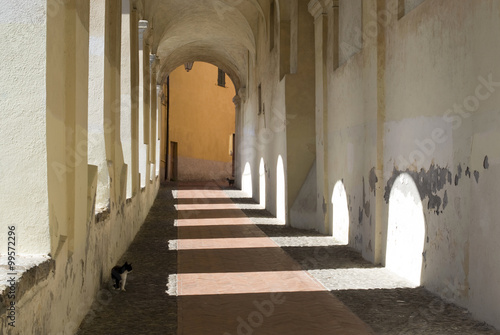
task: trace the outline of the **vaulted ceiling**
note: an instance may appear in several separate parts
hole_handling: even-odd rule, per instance
[[[255,58],[257,39],[258,35],[266,36],[267,26],[267,9],[270,4],[270,0],[137,0],[132,4],[143,13],[143,19],[149,21],[149,30],[147,38],[151,47],[151,52],[156,54],[160,61],[159,80],[163,79],[175,68],[187,62],[202,61],[212,63],[225,71],[233,81],[237,90],[246,81],[248,61],[248,57]]]

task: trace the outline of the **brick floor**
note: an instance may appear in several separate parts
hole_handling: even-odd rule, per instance
[[[223,191],[217,188],[210,189],[186,186],[177,191],[178,205],[178,274],[177,278],[178,296],[178,334],[188,335],[203,334],[366,334],[371,332],[369,328],[307,273],[274,242],[269,238],[229,200]]]
[[[205,184],[182,184],[173,192],[167,187],[163,187],[143,227],[124,257],[135,265],[133,275],[127,283],[127,292],[114,292],[104,306],[97,306],[82,325],[79,334],[180,334],[184,335],[285,334],[323,335],[332,334],[371,334],[372,330],[356,316],[265,234],[217,187],[209,187]],[[176,276],[177,296],[166,294],[166,282]]]

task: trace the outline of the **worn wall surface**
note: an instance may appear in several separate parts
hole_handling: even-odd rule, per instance
[[[470,309],[475,316],[498,327],[500,312],[498,305],[500,266],[493,248],[499,234],[494,218],[499,214],[491,199],[498,198],[498,178],[496,174],[498,131],[500,72],[497,60],[500,53],[498,33],[500,22],[498,2],[408,1],[363,1],[360,37],[343,34],[344,16],[356,6],[345,7],[344,1],[311,2],[310,8],[318,8],[317,14],[316,63],[320,62],[320,75],[327,75],[327,85],[316,77],[316,86],[326,91],[328,129],[325,134],[328,144],[324,155],[328,162],[322,172],[328,181],[328,194],[334,203],[325,209],[318,205],[319,218],[324,212],[335,236],[344,234],[344,221],[349,221],[349,243],[371,261],[385,265],[397,272],[404,266],[409,265],[401,274],[425,286],[433,292]],[[357,53],[343,55],[343,43],[359,49]],[[344,186],[346,195],[343,200],[338,184]],[[316,100],[317,109],[324,100]],[[342,63],[344,55],[350,56]]]
[[[173,90],[186,85],[182,92],[171,92],[174,128],[169,139],[179,143],[179,172],[189,172],[189,179],[199,179],[199,170],[188,170],[194,166],[222,172],[215,180],[229,175],[229,135],[235,131],[235,183],[288,225],[327,233],[350,245],[375,264],[381,264],[437,294],[470,310],[476,318],[500,327],[500,257],[498,251],[499,182],[500,50],[500,1],[407,0],[319,0],[203,2],[165,0],[129,1],[2,1],[0,25],[6,50],[0,57],[2,61],[0,137],[5,154],[0,158],[1,196],[0,246],[6,245],[8,226],[16,226],[17,271],[16,329],[7,325],[5,280],[1,283],[0,332],[7,334],[72,334],[94,301],[98,305],[106,300],[108,275],[141,226],[159,188],[159,158],[166,169],[166,92],[156,91],[157,84],[165,89],[168,75]],[[201,62],[212,63],[227,72],[226,88],[216,87],[216,69]],[[205,98],[200,114],[189,115],[184,107],[192,105],[194,98]],[[211,81],[208,86],[193,77],[202,68]],[[180,65],[194,61],[194,69],[188,74]],[[228,127],[219,132],[209,131],[212,125]],[[204,140],[197,140],[191,135],[204,132]],[[6,249],[1,249],[0,261],[6,260]],[[218,99],[218,92],[224,92],[224,101]],[[181,95],[187,101],[176,106]]]
[[[389,187],[394,176],[404,171],[410,171],[416,181],[424,209],[426,235],[422,271],[422,283],[431,290],[470,308],[475,315],[497,326],[500,314],[499,301],[500,262],[493,246],[497,244],[498,229],[494,218],[500,213],[490,200],[499,196],[497,163],[499,150],[495,144],[499,141],[498,122],[500,103],[500,68],[497,61],[499,53],[500,5],[497,1],[471,2],[442,1],[426,1],[408,13],[388,30],[386,91],[385,160],[384,179]]]
[[[3,80],[5,99],[0,100],[6,104],[2,113],[2,141],[10,159],[9,164],[2,159],[2,215],[6,218],[0,227],[2,238],[0,253],[0,334],[73,334],[95,301],[97,307],[110,298],[110,270],[119,260],[142,225],[157,194],[159,179],[153,170],[146,186],[127,199],[126,190],[129,185],[127,174],[128,167],[124,162],[121,140],[132,141],[126,148],[138,147],[138,139],[128,134],[137,133],[138,121],[127,112],[121,113],[121,56],[122,14],[130,13],[130,3],[103,1],[86,2],[73,0],[62,2],[54,0],[46,2],[26,1],[5,7],[0,19],[7,40],[17,51],[29,46],[26,56],[34,59],[7,57],[3,60],[7,80]],[[8,226],[15,226],[16,239],[14,263],[15,298],[7,296],[11,292],[7,278],[7,246]],[[156,123],[152,122],[148,131],[153,140],[157,138]],[[132,165],[138,165],[138,154],[130,155]],[[124,105],[131,99],[130,90],[125,90]],[[130,124],[121,129],[121,114]],[[109,176],[105,182],[99,183],[101,175]],[[130,76],[127,72],[123,79],[126,86]],[[9,317],[13,306],[15,319]],[[102,31],[95,33],[95,23]],[[129,65],[136,77],[138,71]],[[154,155],[150,163],[155,164]],[[134,38],[131,43],[139,42]]]
[[[230,136],[234,133],[235,125],[235,108],[232,100],[234,96],[234,85],[226,74],[226,80],[225,87],[217,86],[218,68],[210,64],[201,62],[195,62],[192,69],[188,73],[182,65],[169,75],[170,95],[169,140],[178,144],[178,180],[224,180],[232,176],[232,157],[229,152],[230,142]]]
[[[265,208],[284,222],[298,226],[302,225],[314,215],[315,200],[312,205],[304,197],[307,193],[301,192],[314,161],[314,78],[313,21],[307,11],[307,1],[292,1],[287,4],[279,4],[275,18],[268,16],[268,20],[276,20],[273,40],[266,37],[266,27],[271,27],[269,21],[259,26],[257,38],[257,59],[249,58],[249,74],[244,92],[237,132],[242,132],[239,145],[241,155],[239,160],[240,174],[244,172],[244,167],[248,164],[253,196],[258,202],[260,195],[260,188],[264,188],[265,200]],[[262,160],[263,164],[262,174],[258,172]],[[271,8],[264,8],[266,14]],[[309,180],[313,186],[316,180]],[[295,203],[295,211],[290,210]],[[269,45],[274,40],[275,46]]]

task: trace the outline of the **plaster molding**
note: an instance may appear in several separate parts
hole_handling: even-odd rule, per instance
[[[238,96],[240,97],[242,101],[245,101],[247,96],[247,92],[246,87],[241,87],[243,88],[240,88],[238,92]]]
[[[146,29],[148,28],[149,24],[150,23],[146,20],[139,20],[138,24],[139,34],[143,34]]]
[[[325,9],[328,9],[334,7],[339,7],[339,0],[325,0],[325,5],[324,3]]]
[[[308,5],[308,10],[315,20],[319,17],[324,14],[326,14],[325,10],[326,8],[324,0],[311,0]]]
[[[239,95],[235,95],[233,98],[233,102],[236,108],[239,108],[241,105],[242,100],[240,96]]]

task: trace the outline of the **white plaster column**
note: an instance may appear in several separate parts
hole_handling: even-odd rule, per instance
[[[243,170],[243,165],[241,151],[243,149],[241,144],[243,135],[243,125],[242,104],[245,98],[246,89],[241,88],[238,95],[233,98],[233,102],[235,105],[235,143],[233,143],[234,151],[234,170],[235,186],[241,189],[242,185],[242,181],[241,178]]]
[[[146,186],[147,168],[148,163],[147,150],[147,146],[145,143],[145,117],[146,113],[145,94],[145,63],[148,68],[149,60],[149,51],[144,49],[145,43],[144,39],[145,32],[148,27],[148,22],[140,19],[138,28],[139,36],[138,35],[139,43],[139,60],[138,58],[139,66],[139,95],[138,104],[139,108],[138,113],[138,126],[139,130],[138,137],[138,148],[139,154],[138,165],[140,177],[140,182],[139,186],[141,189]],[[146,63],[144,60],[146,57]]]
[[[156,174],[156,146],[157,110],[157,92],[156,90],[157,72],[156,68],[157,64],[157,59],[155,54],[150,54],[150,74],[151,72],[150,81],[150,128],[149,156],[150,160],[150,180],[153,181]]]
[[[87,133],[88,88],[89,48],[89,3],[72,0],[59,5],[47,16],[47,45],[53,46],[47,52],[47,88],[47,134],[48,192],[51,233],[51,255],[55,259],[67,252],[68,257],[75,252],[83,252],[84,236],[88,215],[87,194],[88,196]]]
[[[328,22],[327,45],[327,64],[326,68],[327,72],[327,77],[333,74],[333,72],[339,65],[339,0],[326,0],[325,5],[327,16]]]
[[[74,79],[75,87],[75,114],[74,127],[75,131],[74,138],[74,151],[79,159],[75,167],[74,195],[75,195],[73,233],[69,241],[69,247],[71,251],[75,253],[76,259],[85,257],[86,232],[89,219],[94,213],[90,213],[92,207],[88,202],[89,189],[88,142],[88,125],[89,59],[89,39],[90,3],[87,1],[75,1],[75,22],[75,75]]]
[[[120,130],[120,135],[123,151],[124,161],[127,167],[126,198],[132,198],[132,102],[131,59],[131,35],[130,8],[131,10],[130,0],[122,0],[121,49],[121,112],[120,121],[121,125]]]
[[[131,168],[130,166],[132,183],[131,185],[132,197],[138,193],[140,189],[139,160],[139,110],[140,106],[139,97],[140,87],[139,42],[139,22],[137,9],[131,7],[130,20],[130,53],[131,71],[130,75],[131,79]]]
[[[143,141],[145,153],[144,170],[144,186],[147,187],[149,183],[151,171],[150,166],[151,166],[150,159],[150,140],[151,124],[150,120],[151,108],[151,76],[150,45],[148,39],[151,27],[148,27],[148,29],[143,36],[143,116]]]
[[[157,103],[157,127],[156,150],[156,169],[155,173],[158,177],[160,173],[160,168],[161,164],[160,160],[161,154],[161,143],[162,121],[162,85],[158,84],[156,85]]]
[[[161,100],[161,122],[160,145],[160,181],[165,181],[167,178],[166,174],[167,170],[167,164],[168,158],[166,153],[168,144],[167,131],[168,122],[167,115],[167,108],[166,104],[167,96],[167,83],[163,83],[161,86],[161,93],[163,98]],[[168,77],[166,80],[168,81]]]
[[[378,264],[385,262],[386,237],[383,233],[386,229],[388,221],[388,207],[384,197],[385,180],[383,175],[384,167],[385,146],[384,146],[386,119],[386,33],[387,25],[381,20],[377,20],[377,134],[376,171],[377,175],[376,190],[376,206],[374,234],[374,250],[373,263]],[[376,0],[376,9],[377,13],[384,13],[387,9],[386,0]]]
[[[49,224],[49,206],[47,196],[47,162],[46,115],[47,111],[46,100],[46,64],[47,54],[46,41],[47,37],[46,0],[22,0],[13,2],[3,2],[0,27],[4,52],[0,53],[1,68],[0,93],[0,141],[2,149],[0,160],[0,179],[2,183],[0,194],[0,211],[2,218],[0,225],[0,236],[1,254],[7,253],[7,226],[15,226],[19,237],[17,241],[17,252],[23,254],[46,254],[50,252]]]
[[[309,4],[309,11],[314,18],[315,32],[315,66],[316,106],[315,110],[316,120],[316,157],[317,179],[317,228],[324,233],[332,233],[329,230],[329,220],[328,205],[329,201],[328,190],[328,158],[327,154],[328,144],[328,138],[327,87],[327,42],[328,22],[323,1],[315,0],[311,0]]]
[[[105,15],[105,0],[90,0],[90,6],[89,47],[89,85],[88,104],[89,108],[88,117],[88,163],[97,166],[98,172],[95,210],[98,212],[109,208],[110,189],[109,182],[109,174],[107,166],[106,155],[104,132],[104,116],[103,112],[104,100],[104,37]]]
[[[124,165],[123,154],[120,137],[120,114],[121,98],[120,94],[121,46],[121,29],[122,31],[121,18],[122,13],[121,2],[110,0],[106,0],[105,39],[104,86],[104,127],[105,133],[106,155],[111,186],[110,197],[111,211],[122,202],[125,201],[126,173],[127,167]]]

